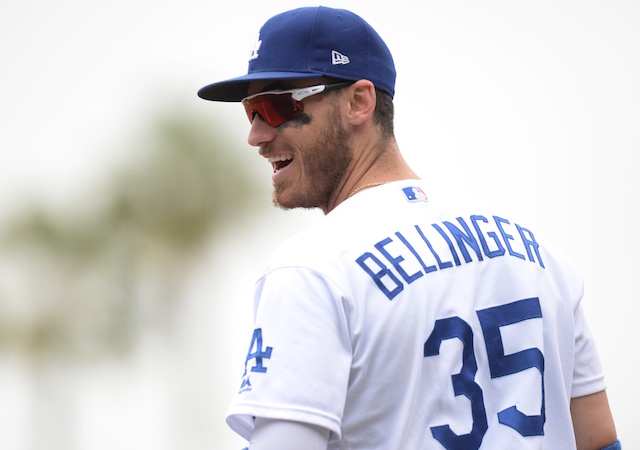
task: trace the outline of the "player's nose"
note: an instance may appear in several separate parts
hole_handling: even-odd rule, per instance
[[[248,142],[251,146],[258,147],[273,140],[277,131],[276,129],[270,126],[261,118],[257,113],[251,125],[248,137]]]

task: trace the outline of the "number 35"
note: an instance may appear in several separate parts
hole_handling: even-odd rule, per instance
[[[544,435],[545,411],[544,388],[544,356],[538,348],[530,348],[505,356],[500,327],[524,321],[530,319],[542,317],[539,298],[530,298],[511,303],[477,311],[487,352],[491,379],[506,376],[534,367],[538,369],[541,375],[541,409],[539,415],[528,416],[519,411],[515,405],[498,412],[499,423],[511,427],[524,436]],[[458,449],[477,450],[488,428],[482,389],[474,380],[477,368],[473,347],[473,331],[467,322],[457,316],[437,320],[431,334],[424,344],[424,357],[439,355],[440,345],[446,339],[458,338],[463,343],[462,368],[460,372],[451,376],[455,396],[464,395],[470,400],[473,423],[470,434],[456,435],[448,425],[444,425],[431,427],[432,436],[448,450]]]

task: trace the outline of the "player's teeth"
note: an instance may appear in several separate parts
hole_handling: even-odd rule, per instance
[[[273,156],[268,158],[268,160],[270,163],[274,163],[282,161],[287,161],[292,159],[292,157],[288,156],[281,155],[279,156]]]

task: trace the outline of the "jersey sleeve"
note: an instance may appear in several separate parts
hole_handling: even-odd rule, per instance
[[[575,321],[575,355],[572,388],[571,397],[578,397],[595,393],[606,389],[606,385],[600,360],[595,343],[588,325],[580,302],[578,303],[574,313]]]
[[[315,425],[330,430],[334,439],[340,436],[340,425],[345,401],[352,355],[349,334],[348,320],[349,302],[345,294],[330,280],[313,270],[297,267],[286,267],[272,271],[258,281],[255,292],[255,327],[246,360],[244,374],[229,409],[227,419],[229,426],[246,439],[250,438],[255,417],[303,422]]]
[[[589,395],[607,389],[598,351],[583,310],[583,302],[586,297],[584,280],[574,264],[563,255],[554,249],[550,249],[546,256],[548,260],[548,270],[557,274],[554,289],[562,299],[562,303],[567,309],[563,312],[561,320],[573,320],[573,327],[559,325],[557,330],[559,342],[567,344],[562,347],[566,348],[569,343],[573,344],[572,352],[563,353],[562,365],[566,367],[565,377],[570,379],[570,383],[567,387],[571,398]],[[568,359],[572,356],[572,360]]]

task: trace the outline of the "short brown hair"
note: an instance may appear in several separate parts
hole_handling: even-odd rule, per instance
[[[388,93],[376,88],[376,104],[373,117],[376,124],[380,126],[383,136],[387,138],[394,138],[394,106],[392,97]]]
[[[378,88],[375,88],[376,96],[376,104],[373,116],[374,121],[380,128],[384,138],[394,138],[394,105],[392,97],[386,92]],[[339,79],[327,77],[324,81],[328,84],[348,81]]]

